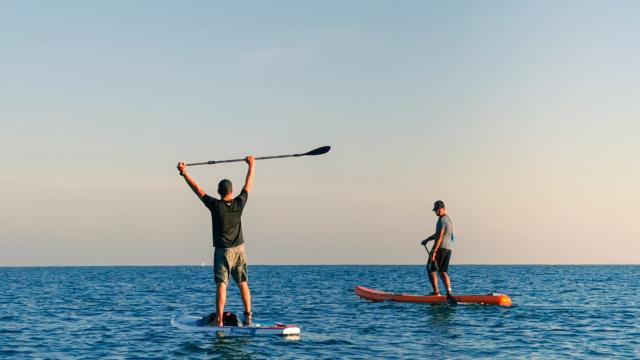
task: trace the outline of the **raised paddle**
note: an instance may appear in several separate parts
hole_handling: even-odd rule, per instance
[[[259,157],[255,157],[255,160],[259,160],[281,158],[294,157],[307,156],[311,156],[324,154],[330,151],[331,147],[329,146],[323,146],[305,153],[284,155],[268,156]],[[187,163],[186,166],[205,165],[210,165],[214,164],[223,163],[236,162],[245,161],[245,157],[241,159],[221,160],[214,160],[205,162],[191,163]]]
[[[446,299],[447,305],[454,306],[458,305],[458,304],[457,300],[453,296],[448,293],[447,292]],[[428,254],[429,257],[428,264],[431,258],[431,254],[426,244],[423,245]],[[434,261],[433,264],[435,267],[437,272],[440,273],[440,271],[437,262]]]

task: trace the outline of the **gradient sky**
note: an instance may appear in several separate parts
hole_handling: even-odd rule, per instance
[[[302,1],[248,2],[178,1],[1,1],[0,11],[0,266],[38,265],[198,264],[211,261],[211,226],[208,212],[177,174],[176,163],[307,151],[322,145],[333,145],[333,152],[320,157],[257,162],[255,185],[242,219],[250,264],[419,264],[427,258],[418,241],[434,232],[433,200],[444,199],[456,228],[457,239],[452,260],[453,264],[545,264],[640,263],[640,2],[634,1]],[[220,178],[227,177],[240,189],[247,165],[239,163],[191,168],[190,173],[211,194]]]

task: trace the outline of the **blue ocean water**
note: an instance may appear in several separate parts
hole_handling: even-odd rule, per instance
[[[292,340],[278,337],[219,337],[212,334],[181,332],[170,325],[170,317],[177,312],[204,314],[213,311],[214,289],[210,267],[74,267],[0,268],[0,358],[355,358],[605,358],[640,358],[640,266],[486,266],[452,265],[450,273],[456,293],[475,293],[502,292],[510,295],[514,303],[512,307],[473,305],[448,306],[443,304],[371,303],[358,298],[352,291],[359,284],[384,290],[423,293],[429,292],[423,266],[249,266],[256,323],[278,321],[297,324],[302,328],[301,338]],[[242,309],[238,289],[231,287],[227,309],[241,314]]]

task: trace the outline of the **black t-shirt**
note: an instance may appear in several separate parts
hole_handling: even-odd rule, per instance
[[[241,215],[248,198],[248,193],[243,189],[241,193],[229,203],[228,203],[205,194],[202,198],[203,203],[211,212],[213,236],[213,247],[228,248],[238,246],[244,243],[241,224]]]

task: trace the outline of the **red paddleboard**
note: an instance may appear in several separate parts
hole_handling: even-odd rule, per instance
[[[397,294],[371,289],[361,286],[357,286],[354,290],[357,295],[365,299],[377,302],[383,301],[409,302],[414,303],[446,303],[446,296],[402,294]],[[455,295],[454,298],[460,303],[467,303],[488,304],[504,306],[512,306],[511,298],[507,295],[494,293],[495,294],[479,295]]]

